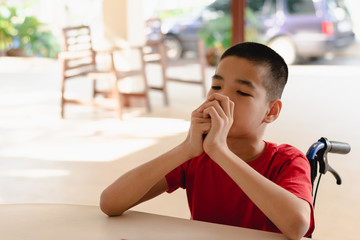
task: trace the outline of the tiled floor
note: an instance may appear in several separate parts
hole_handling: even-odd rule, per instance
[[[179,143],[186,135],[191,111],[203,101],[200,87],[175,83],[170,84],[170,107],[163,106],[161,93],[151,92],[153,112],[149,114],[141,106],[126,111],[125,119],[121,121],[116,118],[116,112],[88,107],[72,106],[67,107],[65,121],[59,118],[59,102],[60,94],[59,67],[56,61],[41,59],[0,59],[0,203],[46,202],[55,203],[69,203],[97,205],[101,191],[122,173],[162,153]],[[268,128],[265,139],[280,143],[290,143],[305,152],[312,143],[322,136],[330,139],[349,142],[352,147],[351,153],[345,156],[329,155],[329,161],[340,174],[344,183],[338,187],[330,173],[323,177],[320,187],[316,211],[316,229],[313,237],[317,239],[359,239],[357,225],[360,221],[360,193],[358,185],[360,181],[360,130],[358,125],[360,121],[360,96],[358,92],[360,88],[360,74],[355,64],[344,66],[290,66],[290,79],[283,97],[283,111],[279,119]],[[189,217],[184,191],[177,191],[177,193],[164,195],[135,208],[139,210],[187,218]],[[75,81],[72,86],[76,94],[86,95],[86,82]],[[207,68],[209,78],[213,73],[213,68]],[[151,80],[158,76],[154,71]]]

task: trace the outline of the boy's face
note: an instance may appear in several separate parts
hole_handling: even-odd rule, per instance
[[[220,61],[212,80],[212,86],[208,94],[209,96],[212,94],[217,93],[228,96],[230,100],[235,103],[234,112],[234,121],[229,133],[228,137],[259,137],[259,134],[262,135],[264,127],[264,119],[269,111],[270,104],[267,100],[266,95],[266,91],[262,83],[266,75],[266,68],[264,67],[255,65],[251,62],[245,59],[234,56],[228,56]]]

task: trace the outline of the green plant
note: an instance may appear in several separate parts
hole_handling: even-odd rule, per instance
[[[16,34],[16,30],[11,20],[12,16],[13,17],[16,10],[13,8],[8,7],[3,3],[1,3],[0,6],[0,51],[4,51],[10,48],[13,40],[13,36]]]
[[[214,55],[216,56],[211,56],[211,61],[209,62],[211,65],[215,65],[218,59],[225,49],[229,48],[231,44],[231,31],[232,21],[230,13],[230,0],[216,0],[213,4],[209,6],[209,11],[212,11],[211,17],[208,21],[205,17],[203,27],[199,30],[199,35],[208,50],[208,54]],[[245,9],[245,41],[251,41],[262,42],[258,34],[263,31],[257,15],[256,15],[252,9],[255,6],[247,6]],[[254,2],[248,1],[248,3],[252,3],[256,5]]]
[[[14,38],[18,40],[19,48],[24,49],[26,55],[30,56],[35,55],[49,57],[56,57],[59,50],[59,48],[57,44],[56,39],[49,29],[48,30],[46,25],[40,22],[36,17],[32,16],[27,16],[21,20],[21,22],[14,24],[17,31],[17,36]]]
[[[206,54],[206,58],[209,65],[214,66],[216,65],[220,57],[224,50],[230,47],[231,39],[231,19],[230,14],[228,14],[205,22],[204,26],[200,29],[199,34],[200,38],[203,40],[204,44],[207,49]]]
[[[59,45],[55,37],[45,24],[41,22],[34,16],[24,16],[16,10],[18,9],[14,7],[8,7],[3,2],[0,6],[0,28],[2,33],[0,36],[0,50],[18,49],[22,50],[25,56],[29,56],[56,57],[60,49]]]
[[[222,16],[215,19],[210,20],[206,22],[199,32],[200,37],[204,42],[205,46],[208,48],[215,48],[220,50],[220,51],[230,47],[231,37],[231,18],[229,14]]]

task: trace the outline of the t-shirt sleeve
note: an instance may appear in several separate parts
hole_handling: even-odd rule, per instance
[[[282,167],[276,180],[277,184],[286,189],[298,197],[308,202],[311,208],[311,217],[309,230],[305,236],[310,235],[313,231],[315,226],[314,221],[313,196],[312,198],[312,186],[310,178],[310,165],[308,161],[305,156],[301,155],[297,155],[297,156],[287,161]]]
[[[186,180],[186,170],[188,163],[189,162],[186,162],[181,165],[177,167],[170,172],[165,176],[166,179],[168,184],[168,188],[167,192],[170,193],[174,191],[180,187],[183,188],[185,188]]]

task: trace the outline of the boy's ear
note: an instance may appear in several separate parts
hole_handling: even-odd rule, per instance
[[[276,99],[270,102],[269,103],[269,108],[267,113],[264,119],[265,124],[266,123],[270,123],[276,120],[280,114],[282,106],[282,103],[280,99]]]

